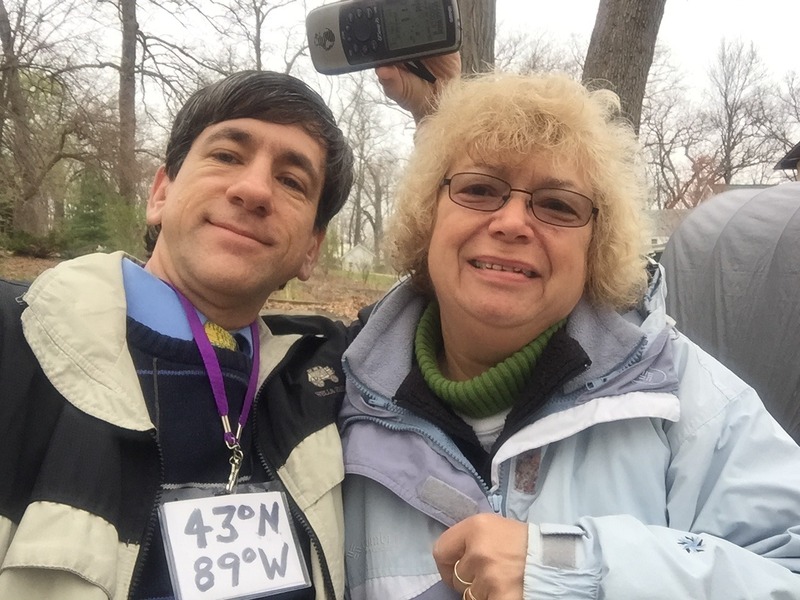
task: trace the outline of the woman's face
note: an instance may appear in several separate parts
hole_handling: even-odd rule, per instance
[[[529,341],[570,313],[582,295],[587,275],[587,257],[594,219],[582,227],[561,227],[539,221],[528,209],[529,194],[514,192],[503,207],[494,212],[481,212],[460,206],[450,200],[447,185],[439,191],[435,222],[428,254],[428,266],[432,283],[441,309],[443,324],[454,323],[464,327],[472,323],[504,329],[511,329]],[[562,188],[593,198],[591,189],[577,167],[569,159],[555,163],[547,156],[537,154],[509,163],[486,164],[464,155],[451,166],[445,177],[461,172],[478,172],[503,179],[516,189]]]

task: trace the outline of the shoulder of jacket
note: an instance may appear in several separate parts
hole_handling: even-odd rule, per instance
[[[30,284],[22,282],[0,279],[0,326],[9,327],[11,323],[19,323],[19,319],[26,305],[22,297],[28,290]]]
[[[261,317],[274,335],[308,335],[333,339],[344,338],[349,328],[343,322],[319,315],[299,315],[277,314],[268,314]]]
[[[0,278],[0,297],[4,302],[8,299],[13,299],[15,300],[29,289],[31,283]]]

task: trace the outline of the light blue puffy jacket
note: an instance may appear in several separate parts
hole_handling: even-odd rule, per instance
[[[591,599],[800,599],[800,449],[767,413],[754,390],[673,328],[664,311],[661,273],[656,273],[652,290],[639,309],[623,316],[581,302],[570,317],[566,332],[583,346],[593,365],[558,391],[528,424],[502,444],[493,457],[490,482],[483,482],[455,445],[440,429],[390,400],[411,368],[414,331],[426,301],[402,282],[376,308],[344,358],[348,392],[340,417],[345,453],[346,566],[351,599],[456,599],[461,596],[442,583],[430,552],[439,534],[451,525],[477,512],[492,512],[529,523],[528,561],[524,579],[524,600],[552,598]]]

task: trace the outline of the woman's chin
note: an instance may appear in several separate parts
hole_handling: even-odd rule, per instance
[[[474,305],[470,311],[472,317],[475,323],[485,327],[500,329],[533,329],[537,323],[541,322],[542,314],[528,310],[517,300],[505,302],[490,301]],[[545,328],[551,324],[547,323]]]

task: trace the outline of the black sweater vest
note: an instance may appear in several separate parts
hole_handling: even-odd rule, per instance
[[[229,460],[231,453],[223,441],[223,429],[201,355],[194,341],[172,338],[156,332],[133,320],[128,318],[128,344],[151,419],[155,426],[160,451],[164,486],[226,484],[230,470]],[[156,525],[149,543],[141,552],[147,552],[145,565],[135,591],[136,600],[173,599],[160,528]],[[222,372],[228,403],[231,426],[235,429],[242,407],[252,365],[251,359],[241,352],[215,348]],[[241,442],[245,454],[239,481],[264,481],[267,477],[251,435],[251,413],[248,425],[243,430]],[[303,600],[314,598],[313,588],[271,596],[275,600]],[[302,528],[296,528],[304,556],[309,565],[310,543]]]

